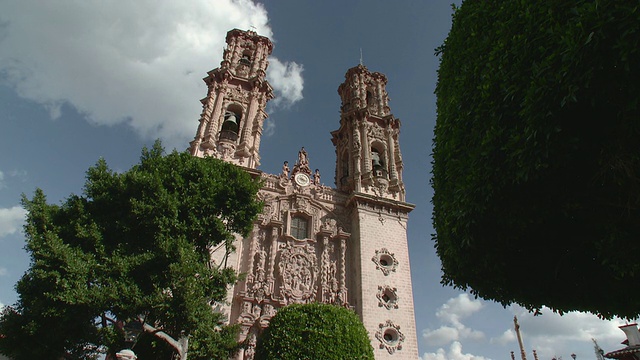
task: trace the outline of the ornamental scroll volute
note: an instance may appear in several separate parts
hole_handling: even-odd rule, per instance
[[[278,266],[281,284],[280,289],[281,297],[287,304],[294,303],[308,303],[315,300],[316,293],[317,271],[317,260],[314,247],[310,244],[302,245],[289,245],[281,245],[280,258]]]

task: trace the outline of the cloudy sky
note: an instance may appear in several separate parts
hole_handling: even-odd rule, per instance
[[[451,25],[451,0],[397,1],[392,4],[383,0],[319,1],[276,0],[260,3],[244,0],[138,1],[61,0],[53,2],[0,0],[0,304],[14,304],[17,296],[12,287],[29,265],[21,229],[25,211],[19,206],[21,192],[31,196],[36,186],[43,189],[51,202],[59,202],[71,193],[81,193],[86,169],[103,156],[114,170],[126,170],[137,161],[142,147],[160,138],[168,148],[186,149],[196,132],[201,99],[207,94],[202,78],[220,63],[226,32],[232,28],[253,29],[275,41],[268,77],[278,96],[268,107],[267,135],[263,138],[261,152],[264,172],[278,173],[283,160],[294,161],[301,146],[307,149],[312,167],[319,168],[327,185],[332,182],[335,156],[329,133],[339,127],[339,98],[336,90],[347,69],[362,61],[371,70],[387,74],[392,113],[402,120],[401,147],[403,153],[408,201],[417,205],[410,218],[409,234],[419,345],[423,360],[465,360],[508,359],[510,351],[518,351],[512,319],[518,315],[527,351],[537,350],[540,360],[560,356],[568,360],[573,352],[580,359],[595,359],[591,338],[595,338],[607,352],[618,348],[624,334],[616,328],[623,321],[602,321],[591,315],[570,312],[562,317],[547,311],[535,318],[519,307],[504,308],[439,284],[440,267],[431,239],[430,145],[436,116],[434,91],[438,61],[433,51],[444,39]]]

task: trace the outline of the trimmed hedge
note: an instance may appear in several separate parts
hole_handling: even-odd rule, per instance
[[[327,304],[314,303],[310,304],[295,304],[284,307],[271,319],[269,326],[258,339],[255,360],[294,360],[307,359],[311,360],[320,359],[330,360],[357,359],[374,359],[373,351],[368,334],[358,316],[352,311],[345,308]]]
[[[454,13],[452,28],[443,46],[437,50],[442,57],[436,91],[438,114],[433,147],[433,218],[436,247],[443,269],[442,283],[471,291],[475,295],[507,305],[517,303],[531,310],[547,306],[558,312],[577,310],[590,312],[609,318],[615,315],[632,318],[640,315],[637,299],[640,274],[640,152],[640,5],[637,1],[619,0],[521,0],[499,1],[466,0]]]

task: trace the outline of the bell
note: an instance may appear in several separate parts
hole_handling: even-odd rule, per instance
[[[227,112],[225,115],[225,119],[223,123],[222,130],[225,131],[232,131],[237,133],[239,126],[236,117],[235,113],[231,112]]]
[[[379,153],[375,151],[373,151],[372,154],[372,164],[374,168],[380,167],[382,166],[381,163]]]

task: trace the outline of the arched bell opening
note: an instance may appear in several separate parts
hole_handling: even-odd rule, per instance
[[[369,89],[366,92],[366,104],[368,105],[372,105],[374,100],[373,92]]]
[[[387,178],[387,173],[384,155],[384,150],[383,152],[384,147],[380,144],[374,143],[371,148],[371,161],[372,175],[375,177],[382,177]]]
[[[230,106],[225,112],[224,119],[221,128],[219,136],[220,140],[227,140],[233,142],[237,142],[239,135],[242,113],[241,108]]]
[[[348,186],[349,175],[349,160],[348,151],[344,150],[342,154],[340,159],[340,173],[339,184],[342,188]]]
[[[247,50],[242,55],[239,62],[242,64],[249,65],[251,65],[251,60],[252,62],[251,56],[251,52]]]

